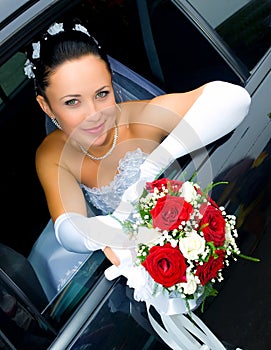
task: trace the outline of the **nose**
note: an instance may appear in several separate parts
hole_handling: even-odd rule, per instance
[[[96,105],[93,101],[89,101],[89,102],[86,107],[85,112],[86,118],[84,119],[91,122],[96,122],[100,119],[102,114],[101,111]]]
[[[90,98],[87,102],[86,107],[88,116],[89,115],[94,115],[97,111],[98,109],[95,103],[96,102],[91,99]]]
[[[102,117],[102,111],[100,110],[90,110],[92,111],[88,111],[88,112],[85,119],[88,123],[89,122],[95,123],[99,121]]]

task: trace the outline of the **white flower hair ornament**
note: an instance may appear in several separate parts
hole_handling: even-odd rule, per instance
[[[74,28],[73,29],[73,30],[80,31],[85,34],[92,38],[98,47],[100,50],[101,48],[101,47],[96,39],[92,36],[91,36],[86,28],[80,24],[75,24]]]
[[[80,24],[75,24],[74,28],[73,29],[73,30],[80,31],[83,33],[84,33],[90,37],[90,35],[88,31],[85,27]]]
[[[26,76],[30,79],[35,77],[34,71],[36,67],[35,66],[29,59],[27,59],[24,65],[24,71]],[[48,34],[52,35],[52,36],[64,31],[63,23],[55,23],[51,25],[47,31]],[[32,44],[33,51],[32,55],[32,59],[36,59],[40,58],[40,41],[33,43]],[[85,27],[80,24],[75,24],[74,28],[72,29],[74,30],[82,32],[90,37],[90,35],[88,31]],[[98,43],[94,37],[93,39],[98,46]],[[47,40],[47,37],[45,37],[44,40]]]
[[[64,31],[63,24],[64,23],[53,23],[55,24],[51,25],[47,31],[50,35],[55,35],[59,33],[60,32]]]
[[[29,79],[33,78],[34,79],[35,77],[35,73],[34,75],[33,69],[35,69],[35,67],[33,63],[28,59],[27,59],[24,65],[24,70],[25,76],[26,74]]]

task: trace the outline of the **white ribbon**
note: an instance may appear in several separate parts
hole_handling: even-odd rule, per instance
[[[160,314],[165,329],[159,325],[157,321],[153,317],[150,313],[149,309],[150,305],[147,305],[148,316],[151,324],[154,329],[158,334],[172,349],[177,350],[227,350],[224,346],[218,339],[202,321],[192,312],[190,312],[191,319],[186,315],[182,314],[172,315]]]

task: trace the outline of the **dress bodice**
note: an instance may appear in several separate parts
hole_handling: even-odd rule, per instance
[[[105,214],[112,213],[117,207],[121,200],[122,195],[127,188],[138,180],[140,175],[140,166],[146,158],[147,154],[141,151],[138,147],[135,151],[131,151],[127,152],[123,158],[119,162],[118,168],[118,172],[113,179],[109,185],[103,186],[101,188],[93,187],[95,188],[90,188],[83,184],[80,184],[84,194],[86,200],[89,206],[94,206],[100,210]]]

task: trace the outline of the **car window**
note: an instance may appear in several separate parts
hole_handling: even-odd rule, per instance
[[[150,66],[153,74],[163,86],[164,90],[168,92],[185,91],[190,90],[212,80],[224,80],[235,83],[240,83],[240,79],[225,60],[214,47],[210,41],[202,34],[197,26],[188,17],[184,10],[180,8],[171,0],[141,0],[143,1],[137,2],[143,38],[147,53]]]
[[[19,87],[26,78],[25,76],[22,68],[26,58],[24,54],[19,52],[18,52],[13,56],[1,66],[0,67],[0,85],[2,89],[3,98],[8,97]]]
[[[271,2],[268,0],[244,0],[234,1],[222,0],[218,1],[214,0],[188,0],[191,4],[207,21],[217,32],[240,60],[246,66],[249,71],[253,69],[265,54],[270,47],[271,43]]]

